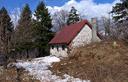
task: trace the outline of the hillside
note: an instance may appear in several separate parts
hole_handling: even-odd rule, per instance
[[[105,41],[107,42],[103,42],[91,44],[84,47],[82,47],[78,49],[68,58],[66,58],[61,61],[57,63],[54,63],[51,69],[52,72],[57,75],[62,76],[65,74],[67,74],[76,78],[78,78],[86,80],[91,80],[91,82],[127,82],[128,80],[128,45],[127,43],[120,41],[115,41],[117,42],[111,41]]]

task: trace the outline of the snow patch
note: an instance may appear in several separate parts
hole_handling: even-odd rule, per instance
[[[25,67],[26,71],[29,71],[29,74],[35,76],[33,77],[41,81],[42,82],[70,82],[68,81],[73,82],[91,82],[88,80],[89,81],[85,80],[82,80],[78,78],[74,78],[66,74],[64,76],[65,79],[62,79],[61,77],[54,75],[52,75],[52,72],[48,69],[51,65],[53,62],[60,62],[60,59],[54,56],[48,56],[46,57],[36,58],[30,61],[22,61],[22,60],[17,62],[15,65],[19,68],[23,67],[24,69]]]

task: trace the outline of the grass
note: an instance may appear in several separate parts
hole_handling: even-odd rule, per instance
[[[91,44],[80,48],[76,49],[77,50],[73,52],[75,53],[70,54],[70,57],[64,59],[60,62],[58,63],[54,63],[52,69],[51,67],[51,72],[52,70],[54,74],[61,76],[65,74],[67,74],[74,77],[86,80],[91,80],[91,82],[128,82],[128,45],[125,43],[121,41],[116,41],[116,43],[113,41],[106,41],[104,42]]]

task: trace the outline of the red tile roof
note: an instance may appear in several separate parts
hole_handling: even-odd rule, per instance
[[[48,43],[50,44],[69,44],[81,30],[85,25],[86,24],[91,28],[92,28],[88,21],[86,20],[81,20],[83,21],[73,24],[72,24],[68,26],[63,27],[63,29],[56,33],[55,37]]]

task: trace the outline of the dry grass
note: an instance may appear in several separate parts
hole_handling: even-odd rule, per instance
[[[108,42],[103,42],[99,43],[91,44],[84,47],[82,47],[76,50],[75,53],[71,54],[72,55],[68,58],[65,58],[65,59],[58,63],[54,63],[52,68],[51,69],[54,73],[61,76],[65,74],[65,73],[78,78],[84,79],[91,80],[91,82],[128,82],[128,48],[127,44],[121,41],[117,41],[116,44],[112,41],[106,41]]]
[[[15,67],[11,68],[4,69],[3,67],[0,67],[0,82],[40,82],[40,81],[33,78],[33,77],[27,74],[29,73],[23,70],[25,69],[20,69],[18,73]]]

